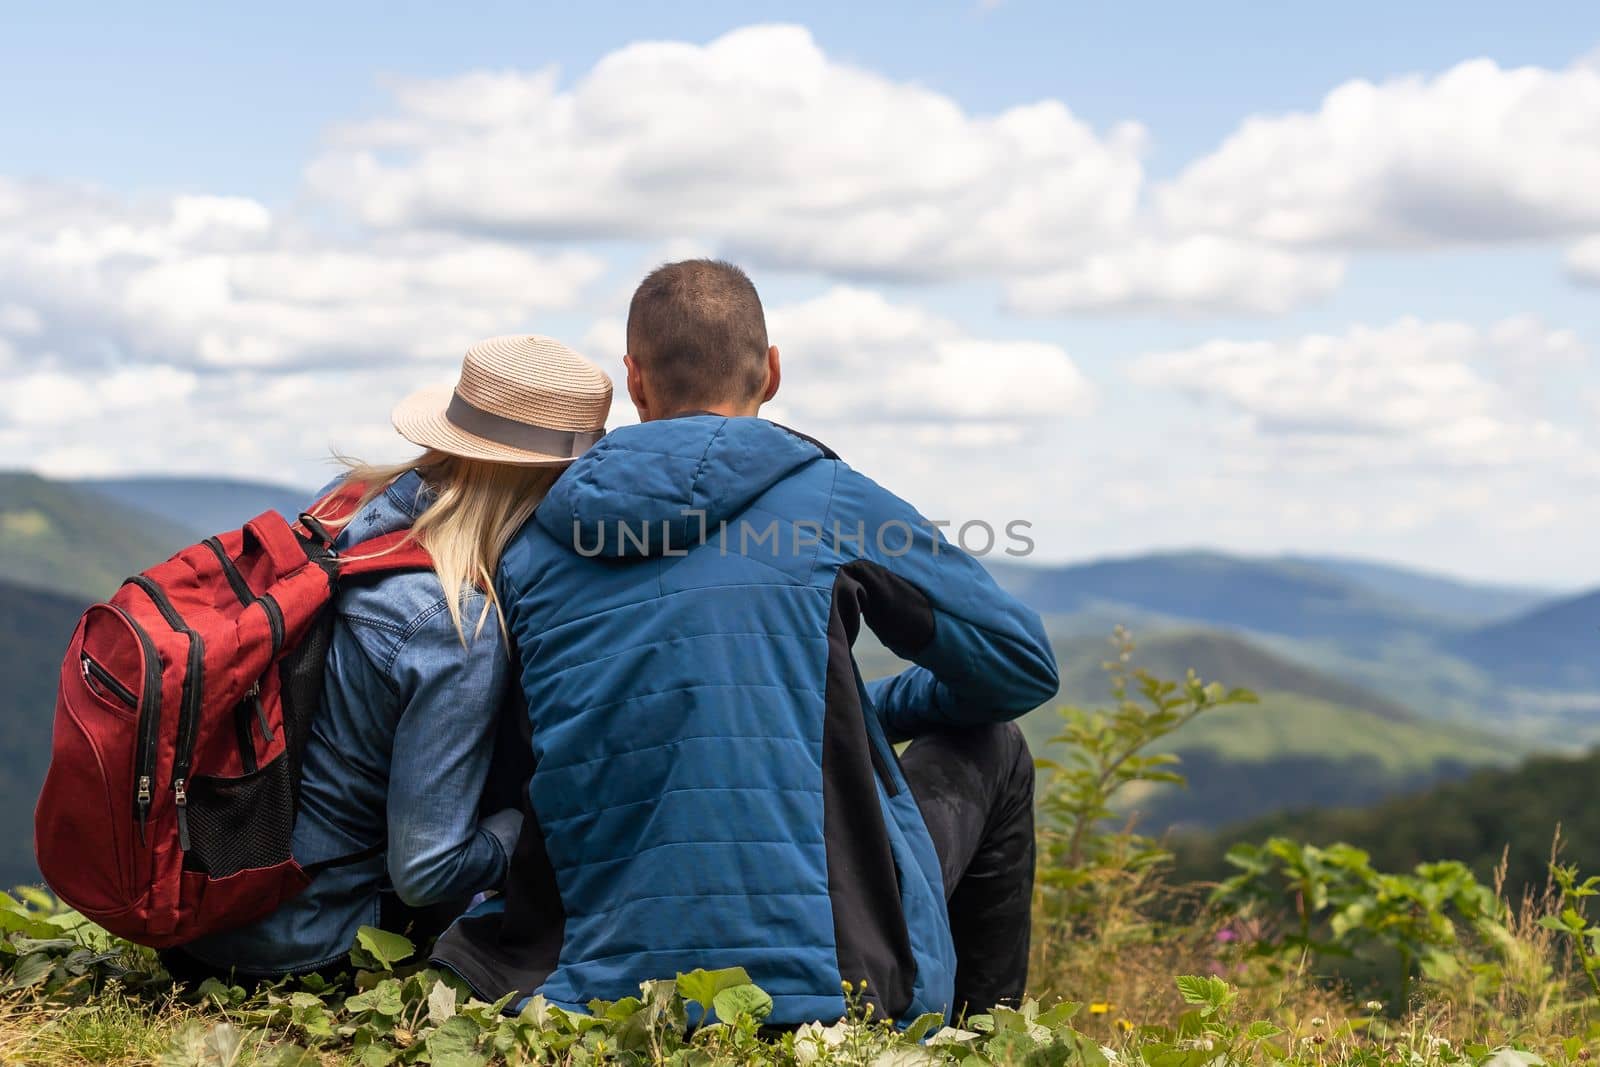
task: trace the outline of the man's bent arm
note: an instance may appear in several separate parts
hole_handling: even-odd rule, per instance
[[[907,504],[863,476],[841,465],[835,489],[833,514],[842,523],[865,522],[856,546],[862,558],[844,567],[845,579],[856,583],[865,622],[893,653],[918,665],[894,677],[870,683],[867,690],[891,738],[900,740],[933,730],[1013,719],[1054,698],[1060,684],[1054,656],[1038,614],[998,586],[978,561],[944,539],[937,528]]]

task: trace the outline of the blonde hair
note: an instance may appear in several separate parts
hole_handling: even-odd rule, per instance
[[[432,502],[414,521],[403,543],[415,541],[428,551],[446,594],[446,607],[464,646],[468,643],[464,606],[474,586],[485,595],[485,604],[474,625],[473,636],[480,635],[493,610],[503,635],[507,633],[504,614],[495,589],[494,576],[501,554],[509,541],[530,516],[564,466],[521,466],[460,457],[430,449],[411,462],[379,466],[337,456],[349,469],[348,480],[365,487],[358,503],[348,514],[326,516],[313,510],[313,516],[329,526],[344,525],[402,475],[416,469],[432,495]]]

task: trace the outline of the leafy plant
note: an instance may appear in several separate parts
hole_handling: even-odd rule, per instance
[[[1050,772],[1040,791],[1042,863],[1039,877],[1050,919],[1089,925],[1105,933],[1136,908],[1152,872],[1172,857],[1158,841],[1136,832],[1134,821],[1118,815],[1116,800],[1138,786],[1185,785],[1185,778],[1173,769],[1180,762],[1175,755],[1150,752],[1151,747],[1212,709],[1256,702],[1252,692],[1204,683],[1191,671],[1182,682],[1164,680],[1132,667],[1134,644],[1130,634],[1119,626],[1112,639],[1117,655],[1102,665],[1110,679],[1112,706],[1103,709],[1061,708],[1062,730],[1049,743],[1063,755],[1036,761],[1039,767]]]
[[[1241,872],[1216,888],[1212,902],[1228,910],[1243,911],[1258,905],[1289,905],[1296,921],[1291,935],[1262,941],[1261,947],[1270,951],[1293,950],[1305,957],[1347,957],[1366,947],[1376,946],[1396,959],[1392,993],[1399,1007],[1410,1002],[1411,984],[1420,962],[1455,952],[1461,945],[1458,922],[1478,930],[1501,926],[1504,908],[1493,891],[1480,883],[1465,865],[1455,861],[1422,864],[1406,875],[1375,871],[1366,852],[1343,843],[1319,847],[1275,837],[1261,845],[1239,845],[1230,850],[1226,860]]]
[[[1588,898],[1600,895],[1600,876],[1593,876],[1581,881],[1577,868],[1551,863],[1551,876],[1559,891],[1560,910],[1557,914],[1541,917],[1540,926],[1564,935],[1581,971],[1595,996],[1600,999],[1600,927],[1592,923],[1586,915],[1586,905]]]

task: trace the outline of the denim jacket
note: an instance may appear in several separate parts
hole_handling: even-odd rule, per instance
[[[511,666],[494,619],[475,636],[472,626],[483,606],[482,594],[474,589],[463,608],[469,644],[464,646],[449,616],[444,589],[433,572],[395,574],[340,589],[333,604],[336,614],[319,715],[313,724],[303,764],[301,803],[293,838],[293,856],[304,865],[351,855],[386,842],[384,851],[362,862],[323,869],[305,891],[259,922],[185,945],[184,951],[207,964],[251,975],[278,975],[335,965],[351,949],[359,926],[379,924],[380,893],[392,892],[411,907],[464,898],[501,884],[521,826],[521,813],[507,809],[479,820],[479,806],[489,769],[498,718],[504,701],[517,698]],[[409,525],[430,502],[422,479],[414,470],[398,479],[348,526],[335,544],[342,547]]]

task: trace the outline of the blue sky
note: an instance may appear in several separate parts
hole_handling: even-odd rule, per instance
[[[1600,8],[1586,4],[1069,4],[960,4],[424,5],[7,5],[0,47],[0,310],[0,441],[18,464],[63,474],[151,470],[222,471],[311,485],[330,447],[394,453],[386,407],[411,387],[448,377],[465,338],[521,329],[556,334],[613,368],[628,291],[661,258],[710,251],[738,256],[758,280],[791,372],[778,414],[807,426],[932,514],[1034,521],[1047,559],[1196,546],[1377,556],[1471,575],[1569,588],[1597,583],[1600,379],[1592,363],[1600,332],[1600,206]],[[145,407],[166,410],[182,431],[158,433]]]
[[[726,2],[601,4],[474,3],[455,13],[419,2],[116,5],[66,2],[10,5],[0,49],[0,85],[9,100],[31,101],[0,113],[6,156],[25,173],[81,175],[116,187],[224,189],[277,201],[292,195],[301,165],[332,115],[349,116],[382,105],[376,79],[385,75],[442,76],[474,68],[524,68],[555,63],[574,75],[629,39],[707,40],[731,29],[764,21],[801,21],[832,56],[936,88],[983,112],[1042,97],[1060,97],[1096,125],[1137,117],[1158,133],[1151,169],[1158,173],[1215,144],[1247,113],[1312,108],[1329,87],[1348,79],[1440,70],[1467,57],[1490,55],[1507,65],[1564,66],[1600,43],[1600,7],[1582,1],[1506,4],[1477,0],[1399,4],[1362,0],[1338,4],[1184,3],[1078,4],[1007,0],[991,8],[975,3]]]

